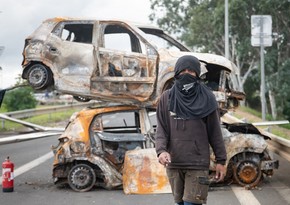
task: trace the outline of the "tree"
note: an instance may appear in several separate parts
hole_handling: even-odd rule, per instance
[[[289,37],[290,33],[290,21],[289,17],[290,9],[290,2],[287,0],[274,1],[268,0],[263,1],[241,0],[229,0],[229,25],[230,47],[230,60],[234,62],[239,68],[239,72],[238,79],[240,90],[246,92],[247,96],[246,103],[252,107],[256,106],[257,91],[259,90],[260,81],[260,49],[251,46],[251,15],[272,15],[273,32],[276,33],[272,47],[265,48],[265,68],[267,91],[273,99],[277,99],[277,102],[272,104],[277,104],[279,116],[283,114],[283,105],[286,105],[285,92],[289,94],[290,84],[286,78],[285,71],[285,64],[288,60],[290,54],[289,49],[290,41]],[[194,48],[196,51],[214,53],[224,56],[224,1],[218,0],[151,0],[151,5],[152,13],[149,18],[168,32],[177,36],[190,47]],[[249,86],[244,86],[248,83],[256,83]],[[253,90],[254,87],[258,90]],[[252,93],[250,96],[247,93]],[[277,109],[272,107],[272,110]]]
[[[26,109],[30,109],[35,108],[37,104],[37,100],[35,98],[33,94],[34,93],[32,88],[26,85],[20,75],[16,80],[17,80],[16,84],[11,88],[9,89],[4,93],[5,95],[3,102],[4,106],[7,111],[14,111]]]
[[[22,88],[17,88],[6,93],[3,104],[4,103],[7,109],[7,111],[14,111],[26,109],[31,109],[36,107],[37,103],[37,102],[33,95],[33,89],[30,87],[20,87]]]

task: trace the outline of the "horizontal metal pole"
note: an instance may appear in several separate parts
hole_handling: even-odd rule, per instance
[[[260,122],[256,122],[252,123],[253,125],[258,126],[262,126],[277,125],[283,124],[287,124],[290,122],[288,120],[284,120],[282,121],[270,121]]]
[[[78,109],[83,108],[94,105],[97,103],[95,102],[88,102],[86,103],[79,103],[66,105],[56,106],[46,108],[34,109],[29,109],[18,111],[3,113],[3,114],[12,118],[20,119],[27,118],[39,115],[52,113],[56,112],[65,111],[69,109]]]

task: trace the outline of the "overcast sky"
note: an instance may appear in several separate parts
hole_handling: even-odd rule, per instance
[[[29,35],[40,25],[43,20],[57,16],[76,17],[87,17],[97,19],[116,19],[116,18],[143,23],[150,23],[149,19],[150,9],[150,0],[0,0],[0,23],[1,27],[0,34],[0,46],[4,46],[5,48],[1,56],[1,50],[0,53],[0,66],[3,68],[0,71],[0,88],[6,88],[15,84],[15,78],[22,73],[22,69],[21,65],[22,59],[22,52],[25,38]]]

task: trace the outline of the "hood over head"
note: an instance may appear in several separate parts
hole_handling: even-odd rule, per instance
[[[174,68],[175,74],[176,77],[182,70],[187,69],[195,72],[199,78],[201,71],[201,66],[200,61],[195,57],[190,55],[186,55],[181,57],[180,57],[177,61],[175,65],[175,70]]]

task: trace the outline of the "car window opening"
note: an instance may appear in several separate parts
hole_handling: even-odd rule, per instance
[[[92,36],[93,28],[93,24],[66,24],[63,29],[62,32],[61,36],[62,40],[71,41],[69,42],[86,43],[92,43]]]
[[[110,25],[105,25],[104,32],[104,39],[103,46],[108,53],[114,52],[118,51],[118,55],[115,55],[106,59],[107,63],[103,67],[104,72],[105,76],[116,77],[148,77],[149,73],[146,66],[146,61],[147,53],[146,45],[129,29],[123,26],[112,24],[108,24]],[[133,56],[138,55],[138,58]],[[119,84],[115,84],[118,86],[119,88]]]
[[[207,86],[214,91],[219,91],[220,89],[220,82],[222,75],[222,71],[221,67],[220,69],[216,66],[209,64],[208,63],[207,68],[208,72],[205,75],[204,81]]]
[[[131,52],[142,53],[140,43],[137,37],[128,29],[124,27],[117,25],[109,25],[105,27],[104,36],[104,47],[108,49],[118,50],[120,51]]]

